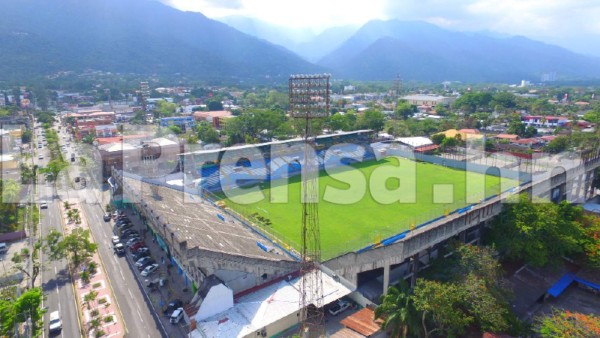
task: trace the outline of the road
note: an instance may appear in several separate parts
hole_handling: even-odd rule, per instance
[[[75,185],[64,181],[59,188],[61,194],[69,197],[78,196],[80,201],[88,201],[81,203],[83,213],[88,221],[92,235],[98,246],[98,252],[109,280],[125,323],[129,337],[146,337],[150,338],[161,337],[166,337],[159,326],[159,321],[154,315],[150,305],[143,293],[132,270],[125,257],[119,257],[113,254],[111,239],[113,235],[111,223],[103,221],[104,207],[109,201],[97,196],[107,196],[102,187],[96,187],[89,180],[86,189],[72,190]],[[90,177],[88,173],[81,175],[86,169],[79,166],[79,159],[69,165],[69,176],[71,180],[78,176]],[[69,154],[69,161],[71,153],[80,153],[74,143],[70,143],[64,153]],[[61,145],[66,143],[62,136],[67,134],[62,133],[59,141]]]
[[[55,336],[62,337],[76,337],[80,336],[78,317],[71,279],[67,266],[66,260],[54,261],[49,260],[46,254],[42,251],[40,258],[43,267],[40,273],[40,278],[46,299],[44,301],[44,306],[48,310],[44,317],[44,324],[49,322],[49,314],[54,311],[59,311],[63,326],[61,333]],[[37,190],[38,200],[48,202],[48,209],[40,209],[40,226],[41,236],[46,236],[52,228],[62,232],[63,231],[59,208],[61,202],[54,194],[53,187],[45,182],[44,177],[38,177]],[[38,147],[33,161],[40,166],[46,166],[48,159],[49,153],[46,147],[39,149]],[[49,336],[46,324],[44,330],[44,336]],[[43,156],[43,160],[38,158],[39,154]]]

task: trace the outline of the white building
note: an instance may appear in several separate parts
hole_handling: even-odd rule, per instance
[[[299,323],[301,306],[300,305],[300,277],[293,278],[290,276],[280,281],[238,298],[233,306],[225,311],[201,320],[202,305],[196,316],[196,329],[189,334],[190,338],[250,337],[271,337],[290,328]],[[326,305],[351,293],[353,291],[324,272],[312,272],[322,274],[323,294],[322,305]],[[229,297],[223,293],[222,303],[234,300],[225,298]],[[221,304],[213,304],[221,308]]]
[[[405,100],[412,105],[419,106],[425,105],[429,106],[434,107],[439,104],[444,105],[449,105],[454,102],[456,98],[430,94],[415,94],[413,95],[408,95],[401,98]]]

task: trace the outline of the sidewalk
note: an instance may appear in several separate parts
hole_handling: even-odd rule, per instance
[[[178,299],[182,301],[184,305],[189,303],[193,295],[191,286],[185,286],[183,279],[176,273],[176,267],[172,267],[170,261],[166,252],[162,250],[156,242],[151,233],[142,222],[140,218],[134,214],[131,210],[125,210],[125,214],[131,221],[134,226],[133,229],[137,230],[142,236],[146,245],[150,250],[151,257],[161,266],[153,274],[147,277],[141,276],[138,269],[134,267],[138,279],[150,301],[169,337],[186,337],[190,326],[182,320],[178,325],[171,324],[168,317],[163,314],[163,310],[167,307],[168,303],[173,300]],[[154,291],[150,290],[146,285],[146,281],[153,281],[165,277],[168,283]],[[128,251],[126,255],[129,263],[133,265],[135,263]]]
[[[84,283],[81,278],[82,271],[71,271],[74,283],[74,290],[77,297],[78,312],[81,318],[79,319],[80,325],[89,337],[125,337],[125,331],[121,314],[116,304],[109,280],[105,277],[105,273],[102,261],[97,252],[91,259],[97,266],[97,272],[91,275],[89,283]],[[64,206],[60,204],[61,215],[66,235],[77,228],[88,229],[88,224],[78,203],[70,202],[71,208],[80,210],[81,220],[81,224],[76,224],[73,222],[69,222]],[[86,301],[86,296],[91,292],[95,292],[96,296]],[[90,234],[90,241],[94,242],[94,237]]]

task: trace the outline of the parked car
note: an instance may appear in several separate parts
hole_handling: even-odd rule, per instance
[[[179,323],[183,317],[184,313],[183,308],[179,307],[181,308],[178,308],[174,311],[173,312],[170,317],[170,323],[175,324]]]
[[[120,238],[117,236],[112,236],[112,241],[113,245],[117,245],[115,244],[120,243]]]
[[[123,225],[118,227],[118,231],[122,232],[123,231],[129,229],[133,227],[133,224],[129,223],[130,224]]]
[[[142,242],[141,238],[137,237],[132,237],[126,242],[126,246],[129,247],[130,247],[138,243],[142,243]]]
[[[148,276],[158,269],[159,265],[155,263],[146,267],[141,273],[141,275],[145,277]]]
[[[135,251],[134,249],[134,253],[150,252],[148,251],[150,251],[148,247],[147,246],[143,246],[139,248],[138,247]]]
[[[42,209],[46,209],[48,208],[48,204],[47,202],[43,202],[40,204],[40,208]]]
[[[150,257],[150,253],[148,252],[144,252],[140,253],[132,253],[133,260],[136,261],[144,257]]]
[[[343,312],[350,307],[350,303],[346,301],[342,300],[338,300],[333,306],[329,308],[328,312],[332,315],[334,316]]]
[[[139,268],[140,266],[145,265],[143,264],[149,261],[153,259],[149,257],[145,257],[140,259],[135,262],[135,266]]]
[[[137,266],[138,270],[142,271],[143,270],[147,267],[151,265],[156,263],[157,262],[153,259],[149,257],[150,259],[141,264],[142,265]]]
[[[132,234],[138,234],[137,231],[136,231],[132,229],[127,229],[127,230],[122,232],[120,236],[121,239],[125,239],[126,238]]]
[[[145,243],[141,242],[138,242],[130,246],[129,247],[130,252],[134,253],[137,252],[138,249],[145,246]]]
[[[170,302],[169,302],[167,306],[163,312],[164,315],[170,316],[174,310],[175,311],[178,308],[182,307],[183,304],[181,300],[177,299],[175,299]]]
[[[48,329],[51,334],[59,332],[62,330],[62,323],[60,317],[59,311],[54,311],[50,313],[50,319]]]
[[[109,222],[111,219],[111,217],[109,213],[105,213],[103,216],[103,220],[106,222]]]
[[[114,247],[113,249],[116,254],[120,256],[124,254],[125,254],[125,248],[123,244],[121,243],[117,243]]]
[[[127,225],[133,224],[129,221],[117,221],[115,224],[117,228],[121,228]]]

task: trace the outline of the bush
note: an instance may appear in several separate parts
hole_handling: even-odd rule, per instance
[[[94,284],[93,283],[93,288],[97,288],[101,286],[101,284],[102,283],[98,282]]]
[[[93,275],[97,273],[97,263],[96,263],[92,261],[92,262],[89,263],[88,267],[88,271],[89,271],[91,275]]]
[[[93,317],[95,317],[99,315],[99,310],[95,309],[90,311],[90,315]]]
[[[103,304],[107,302],[107,299],[106,298],[103,298],[99,299],[98,303],[101,304]]]
[[[113,317],[112,315],[108,315],[104,317],[103,320],[105,323],[109,323],[113,321]]]
[[[90,280],[90,272],[87,270],[86,270],[82,272],[80,276],[83,283],[85,284],[89,284]]]

